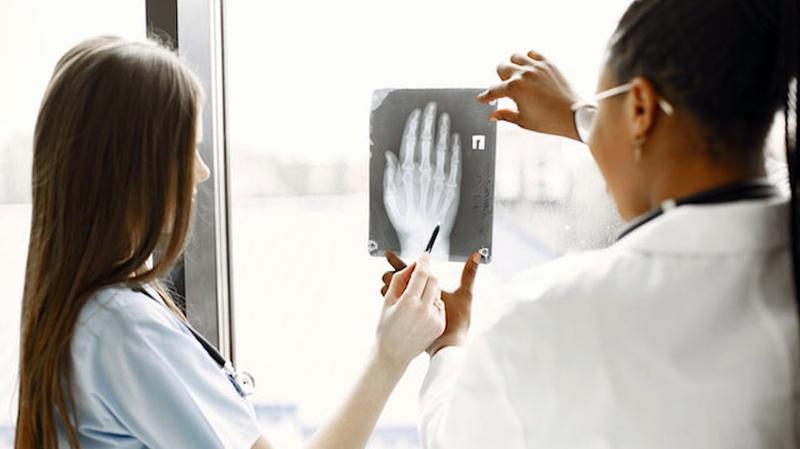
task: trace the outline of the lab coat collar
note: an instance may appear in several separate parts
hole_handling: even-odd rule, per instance
[[[748,251],[762,251],[787,246],[789,242],[789,206],[787,197],[774,199],[745,201],[708,205],[685,205],[676,207],[640,227],[613,245],[618,248],[627,248],[645,252],[684,254],[709,254],[732,253]]]

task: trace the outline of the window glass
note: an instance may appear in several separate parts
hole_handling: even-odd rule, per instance
[[[369,131],[371,91],[378,88],[429,87],[485,87],[496,82],[495,66],[516,51],[538,50],[557,64],[584,98],[594,93],[606,42],[629,1],[568,0],[548,2],[513,0],[504,2],[443,0],[390,2],[327,1],[257,2],[226,1],[226,53],[232,195],[232,235],[237,363],[254,374],[259,386],[254,399],[266,435],[280,447],[294,447],[332,413],[354,381],[374,340],[374,328],[380,305],[380,275],[387,267],[384,261],[367,256]],[[493,263],[481,268],[476,289],[475,328],[485,327],[503,307],[501,288],[512,275],[564,252],[605,245],[619,223],[604,186],[585,146],[499,125]],[[370,444],[372,448],[418,447],[415,398],[428,361],[417,359],[391,399]],[[455,287],[460,269],[459,264],[435,264],[445,286]]]
[[[105,0],[79,0],[67,2],[36,0],[5,3],[0,19],[0,59],[3,63],[3,69],[0,73],[0,96],[3,106],[0,110],[0,249],[0,288],[3,292],[0,307],[0,366],[5,367],[0,373],[0,448],[13,448],[13,428],[15,423],[19,332],[19,317],[30,224],[30,178],[32,155],[32,136],[39,105],[53,69],[60,56],[71,46],[88,37],[111,34],[131,38],[143,38],[145,34],[145,2],[141,0],[129,0],[109,2]]]

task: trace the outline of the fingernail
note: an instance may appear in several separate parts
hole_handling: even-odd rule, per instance
[[[480,262],[480,257],[479,253],[473,253],[471,256],[471,260],[476,264]]]

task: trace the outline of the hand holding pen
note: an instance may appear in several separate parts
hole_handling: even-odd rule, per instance
[[[476,277],[480,259],[480,255],[476,252],[466,261],[462,272],[460,286],[452,292],[442,291],[440,296],[446,311],[446,326],[443,334],[432,343],[426,350],[432,357],[440,349],[447,346],[460,346],[465,345],[470,324],[474,282]],[[387,260],[394,270],[385,272],[382,278],[384,285],[381,291],[381,295],[385,295],[396,274],[409,268],[393,251],[387,251],[385,255]],[[435,229],[428,246],[432,248],[437,233]],[[411,269],[416,266],[412,264]]]

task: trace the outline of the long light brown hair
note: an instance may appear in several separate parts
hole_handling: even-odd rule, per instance
[[[70,447],[79,448],[74,401],[71,394],[71,340],[81,308],[102,287],[121,283],[135,288],[146,283],[155,284],[166,304],[177,316],[184,317],[159,281],[170,269],[184,248],[191,220],[197,123],[203,88],[175,54],[153,42],[133,42],[113,37],[101,37],[84,41],[67,52],[58,63],[46,91],[36,123],[33,148],[32,221],[22,306],[18,412],[15,449],[50,449],[58,446],[57,425],[64,425]],[[157,246],[164,251],[151,268],[147,263]]]

